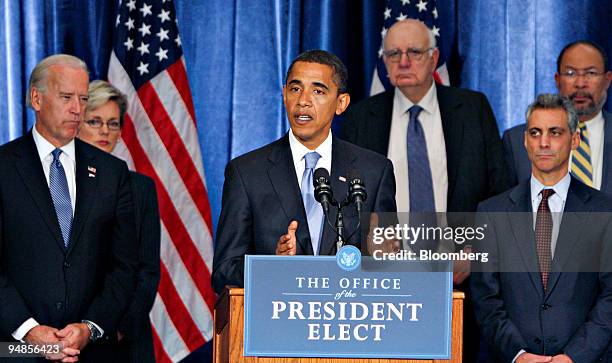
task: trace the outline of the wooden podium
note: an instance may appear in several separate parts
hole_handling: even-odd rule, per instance
[[[429,362],[438,363],[448,362],[461,363],[462,359],[463,313],[463,305],[464,293],[455,291],[453,295],[452,314],[451,360],[418,360],[396,359],[370,359],[340,358],[295,358],[263,357],[243,357],[244,329],[244,289],[227,287],[216,303],[214,315],[214,363],[237,363],[242,362],[255,363],[301,363],[338,362],[371,363],[404,362],[425,363]]]

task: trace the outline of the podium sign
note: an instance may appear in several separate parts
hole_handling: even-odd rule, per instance
[[[414,262],[408,269],[407,262],[380,262],[364,257],[362,262],[358,249],[355,255],[344,247],[337,256],[246,256],[245,271],[245,329],[244,356],[297,357],[394,358],[437,359],[450,359],[451,343],[452,275],[450,264],[444,272],[431,272]]]

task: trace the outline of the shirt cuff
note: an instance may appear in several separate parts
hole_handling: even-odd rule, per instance
[[[521,349],[515,356],[512,361],[512,363],[515,363],[517,359],[522,353],[526,353],[527,352],[523,349]]]
[[[92,321],[88,320],[82,320],[83,323],[87,322],[92,324],[98,331],[99,329],[100,335],[101,336],[105,335],[104,334],[104,330],[98,325]]]
[[[24,342],[23,339],[31,329],[39,325],[39,324],[34,318],[30,318],[24,322],[21,326],[12,333],[13,338],[19,341]]]

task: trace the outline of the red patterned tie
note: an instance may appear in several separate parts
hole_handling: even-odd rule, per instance
[[[553,189],[544,189],[541,191],[542,199],[538,208],[537,213],[535,229],[535,235],[537,251],[543,287],[545,292],[547,287],[547,282],[552,260],[551,243],[553,225],[552,216],[548,203],[548,198],[555,193]]]

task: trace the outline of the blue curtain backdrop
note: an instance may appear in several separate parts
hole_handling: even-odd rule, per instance
[[[292,58],[305,49],[320,48],[329,50],[340,56],[349,67],[351,92],[354,103],[367,95],[380,41],[384,0],[175,0],[182,40],[196,111],[214,223],[219,215],[224,166],[230,159],[276,139],[287,131],[281,96],[281,89],[286,70]],[[610,52],[612,48],[612,0],[578,0],[559,2],[551,0],[439,0],[441,22],[454,42],[449,45],[451,79],[454,85],[480,90],[486,94],[493,106],[501,130],[522,122],[524,109],[537,93],[555,91],[553,76],[557,54],[566,42],[583,38],[597,41]],[[106,78],[114,21],[115,2],[99,0],[4,0],[0,9],[0,83],[0,144],[22,135],[34,122],[32,112],[25,109],[23,101],[30,71],[43,56],[59,52],[73,53],[87,61],[93,78]]]
[[[197,118],[209,194],[215,225],[220,211],[224,166],[230,159],[274,140],[287,131],[280,91],[286,70],[292,58],[303,50],[317,48],[329,50],[340,56],[349,68],[351,93],[354,103],[367,95],[376,59],[383,19],[384,0],[175,0],[176,9]],[[612,0],[570,0],[561,2],[550,0],[439,0],[438,5],[442,23],[453,42],[449,44],[451,81],[455,85],[485,92],[493,106],[501,130],[522,122],[524,109],[537,93],[555,91],[553,76],[557,54],[567,42],[583,38],[597,41],[612,53]],[[110,54],[116,3],[104,0],[5,0],[0,3],[0,129],[0,144],[14,139],[28,130],[33,125],[33,114],[23,106],[28,75],[36,63],[46,55],[61,52],[74,54],[84,59],[90,67],[92,79],[105,78]]]

